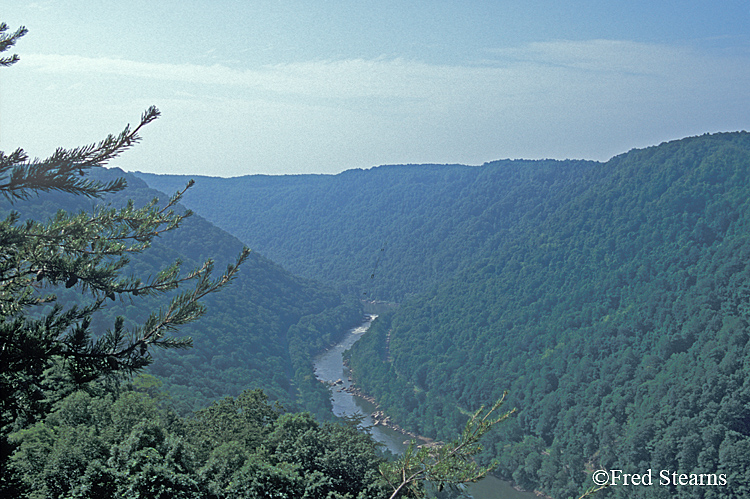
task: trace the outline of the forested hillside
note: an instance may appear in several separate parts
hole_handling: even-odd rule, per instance
[[[532,209],[536,198],[580,181],[582,173],[594,167],[597,163],[580,161],[499,161],[480,167],[456,165],[414,165],[384,166],[366,170],[349,170],[338,175],[252,176],[227,179],[195,176],[196,185],[185,197],[185,204],[293,273],[324,282],[347,294],[364,298],[400,302],[453,275],[483,254],[492,250],[490,235],[514,227],[516,217]],[[189,177],[136,173],[153,187],[168,192],[184,184]]]
[[[355,345],[350,359],[360,385],[379,400],[394,417],[421,433],[441,437],[463,422],[466,413],[508,388],[520,413],[504,432],[496,433],[487,453],[501,460],[501,472],[526,488],[537,488],[562,497],[591,483],[583,470],[602,468],[642,473],[649,469],[697,473],[725,473],[729,487],[656,486],[638,490],[647,497],[739,497],[746,493],[750,455],[750,349],[748,324],[750,307],[750,136],[744,133],[692,138],[622,155],[599,167],[588,170],[576,187],[539,197],[511,230],[493,234],[494,251],[486,258],[375,324],[366,338]],[[632,489],[612,487],[607,494],[632,498]]]
[[[161,379],[170,393],[174,407],[184,414],[203,407],[219,397],[238,394],[248,388],[261,388],[273,399],[282,401],[289,408],[300,407],[325,416],[329,411],[328,393],[312,374],[311,355],[333,342],[337,334],[341,334],[362,318],[361,306],[356,300],[344,298],[336,292],[310,280],[296,277],[254,251],[242,267],[238,277],[225,292],[204,299],[209,312],[199,321],[180,329],[180,334],[192,337],[194,346],[190,349],[159,351],[150,372]],[[176,231],[167,233],[157,240],[148,252],[134,256],[126,273],[149,277],[179,258],[185,271],[197,268],[205,259],[214,258],[218,269],[222,269],[236,258],[243,246],[241,242],[197,215],[193,215]],[[92,178],[106,181],[124,176],[129,184],[125,190],[97,201],[67,194],[46,193],[1,208],[4,217],[11,208],[32,219],[45,220],[61,209],[71,212],[90,211],[94,204],[107,203],[115,207],[124,206],[128,199],[133,199],[136,206],[146,204],[156,196],[165,203],[169,196],[149,188],[143,181],[116,169],[99,168],[91,172]],[[163,306],[163,296],[112,302],[100,318],[102,328],[109,327],[117,315],[125,316],[129,324],[141,323],[151,311]],[[75,301],[79,295],[73,290],[60,289],[55,291],[62,301]]]
[[[398,166],[346,172],[335,176],[247,177],[236,179],[199,179],[193,197],[185,201],[251,245],[255,242],[241,230],[259,234],[275,258],[306,276],[324,276],[335,286],[352,294],[402,302],[398,310],[379,319],[350,355],[357,382],[404,426],[439,439],[455,433],[470,412],[508,389],[519,414],[487,447],[487,456],[500,459],[501,473],[527,488],[538,488],[560,498],[573,494],[592,483],[585,471],[601,467],[641,473],[649,469],[697,473],[725,473],[729,487],[655,486],[637,490],[645,497],[739,497],[748,493],[750,454],[749,363],[750,259],[750,135],[742,132],[694,137],[620,155],[607,162],[503,161],[480,166]],[[605,494],[630,498],[633,489],[611,487]],[[184,180],[143,175],[153,185]]]

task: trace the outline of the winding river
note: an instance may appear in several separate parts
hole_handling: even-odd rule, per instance
[[[343,364],[343,352],[349,349],[367,330],[376,316],[370,316],[363,324],[347,332],[341,342],[315,358],[313,362],[316,378],[328,384],[334,384],[331,388],[331,393],[333,412],[336,416],[342,416],[365,415],[362,425],[371,427],[371,432],[375,440],[383,444],[393,453],[402,453],[408,444],[409,437],[382,425],[374,426],[371,415],[376,409],[375,405],[361,398],[348,393],[345,389],[351,386],[349,370]],[[479,482],[469,486],[468,491],[476,499],[538,499],[535,494],[528,492],[521,492],[511,487],[509,483],[490,476]]]

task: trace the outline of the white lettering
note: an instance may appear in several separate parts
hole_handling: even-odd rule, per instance
[[[660,473],[660,485],[665,486],[670,484],[669,474],[669,470],[661,470]]]

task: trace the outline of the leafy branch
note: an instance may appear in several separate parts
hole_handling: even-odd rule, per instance
[[[586,490],[578,499],[583,499],[592,495],[601,490],[608,488],[611,484],[607,483],[606,484],[598,486],[593,486]]]
[[[459,438],[447,444],[417,447],[413,440],[400,460],[390,463],[383,463],[378,471],[394,491],[389,499],[394,499],[406,490],[411,497],[421,497],[423,493],[423,482],[435,483],[440,491],[446,486],[475,482],[483,478],[496,467],[496,462],[484,467],[478,466],[473,457],[482,450],[478,440],[497,424],[504,421],[514,413],[515,409],[493,418],[492,416],[504,402],[507,392],[485,413],[484,405],[472,415]]]

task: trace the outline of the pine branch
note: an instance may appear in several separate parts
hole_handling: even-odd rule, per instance
[[[2,22],[0,25],[0,53],[4,52],[14,46],[17,41],[29,31],[23,26],[19,27],[14,33],[8,34],[6,32],[9,28],[6,23]],[[16,53],[10,56],[0,57],[0,66],[9,66],[17,62],[20,59]]]
[[[127,182],[122,178],[106,183],[85,179],[85,171],[96,166],[102,166],[118,156],[141,140],[139,133],[142,127],[158,118],[160,114],[157,108],[153,106],[144,112],[137,127],[131,130],[129,124],[118,136],[110,135],[99,143],[69,150],[58,148],[53,155],[46,159],[29,161],[28,156],[21,148],[8,155],[0,152],[0,192],[9,200],[27,199],[34,192],[58,191],[98,198],[107,193],[116,192],[125,188]]]
[[[46,224],[31,221],[18,225],[19,215],[12,212],[4,221],[0,221],[0,245],[4,248],[0,260],[0,307],[17,302],[20,289],[41,286],[44,282],[53,285],[78,286],[99,296],[107,296],[113,299],[118,294],[149,295],[174,289],[187,279],[175,279],[180,267],[180,261],[145,281],[134,277],[120,277],[120,272],[129,260],[128,255],[141,252],[148,248],[154,238],[180,227],[182,223],[193,212],[175,213],[174,209],[188,188],[192,186],[192,182],[179,191],[162,207],[158,207],[158,199],[154,199],[144,207],[136,209],[131,201],[125,207],[118,210],[105,207],[99,208],[91,215],[82,212],[74,216],[61,210]]]
[[[124,321],[122,317],[117,318],[113,329],[108,330],[106,334],[94,341],[91,337],[87,322],[78,328],[73,328],[61,343],[63,347],[59,353],[60,357],[70,360],[74,378],[80,383],[87,382],[101,375],[130,375],[151,363],[150,347],[169,348],[186,348],[192,346],[192,339],[166,337],[166,333],[177,331],[179,327],[194,321],[201,317],[205,312],[205,306],[199,301],[207,295],[218,291],[235,279],[240,265],[248,258],[250,250],[244,247],[236,263],[228,266],[227,272],[215,280],[210,277],[213,265],[210,261],[181,279],[172,279],[172,283],[198,279],[194,289],[183,293],[172,299],[166,311],[153,312],[143,325],[128,333],[123,330]],[[99,300],[94,307],[100,307],[103,300]]]
[[[608,488],[611,485],[608,483],[600,486],[593,486],[585,491],[578,499],[583,499],[592,495],[601,490]]]
[[[21,222],[19,213],[11,212],[0,224],[0,388],[0,430],[6,432],[12,422],[22,417],[25,424],[42,417],[53,399],[98,378],[127,376],[150,364],[152,347],[183,348],[191,345],[191,338],[176,338],[168,334],[200,317],[207,310],[200,300],[224,287],[236,277],[239,266],[248,258],[249,250],[244,248],[234,265],[217,279],[211,279],[211,260],[184,276],[180,276],[181,264],[179,260],[146,279],[121,274],[131,255],[148,249],[154,238],[178,228],[192,212],[175,213],[177,204],[191,183],[160,207],[157,199],[138,209],[131,200],[124,208],[99,207],[92,213],[69,214],[61,211],[44,223],[32,221]],[[94,198],[124,189],[127,183],[122,178],[104,183],[87,178],[87,172],[92,168],[104,165],[140,141],[141,129],[159,117],[159,112],[154,106],[143,113],[137,127],[126,126],[122,132],[91,145],[67,150],[59,147],[49,158],[31,160],[22,148],[6,154],[0,150],[0,194],[10,201],[29,198],[33,193],[57,191]],[[113,327],[102,333],[93,329],[94,320],[110,298],[153,295],[178,289],[190,280],[195,287],[174,297],[165,311],[154,312],[142,326],[126,331],[124,317],[115,318]],[[54,295],[39,296],[44,288],[64,285],[92,295],[85,306],[63,306]],[[0,53],[10,49],[27,31],[22,27],[10,34],[6,24],[0,22]],[[0,66],[12,66],[19,58],[15,55],[0,58]],[[49,308],[32,310],[39,303],[52,304]]]

